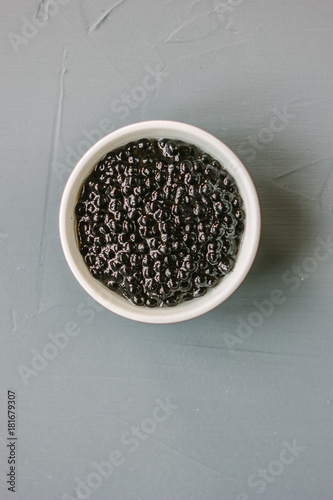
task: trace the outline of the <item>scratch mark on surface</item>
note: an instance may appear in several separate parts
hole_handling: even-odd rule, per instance
[[[211,346],[196,344],[185,344],[177,343],[163,342],[159,340],[147,340],[144,342],[146,342],[152,346],[155,344],[158,344],[170,346],[176,346],[181,347],[185,349],[206,349],[211,350],[222,351],[226,353],[229,353],[229,349],[228,347],[220,346]]]
[[[52,162],[56,155],[56,149],[59,142],[60,133],[62,122],[63,109],[64,91],[64,77],[67,72],[67,68],[65,66],[65,60],[67,56],[68,52],[64,47],[62,57],[62,62],[59,81],[59,91],[56,110],[55,131],[53,142],[52,153]]]
[[[242,349],[240,346],[239,348],[235,348],[232,352],[233,354],[236,353],[253,354],[284,357],[299,358],[303,358],[307,359],[312,357],[311,356],[301,355],[297,354],[297,353],[293,354],[287,353],[268,351],[264,351],[258,350],[252,349],[254,350],[248,349]]]
[[[273,178],[276,179],[280,179],[288,176],[292,174],[300,171],[306,168],[314,166],[324,162],[332,160],[332,158],[328,157],[330,158],[325,158],[317,161],[313,163],[307,164],[292,170],[286,172],[275,177]]]
[[[202,349],[214,350],[219,351],[223,351],[227,352],[230,350],[226,347],[218,346],[211,346],[196,344],[172,344],[175,345],[180,345],[185,348]]]
[[[43,253],[45,241],[46,220],[48,212],[48,205],[51,175],[52,165],[54,161],[59,140],[62,122],[64,93],[64,79],[67,69],[65,66],[65,62],[68,52],[66,48],[63,49],[62,57],[58,89],[59,87],[54,124],[54,131],[51,148],[51,156],[47,176],[43,213],[42,228],[38,264],[37,287],[37,293],[38,309],[40,309],[40,304],[42,289],[42,283],[44,271],[43,262]]]
[[[317,199],[321,205],[323,195],[327,185],[333,173],[333,168],[330,170],[329,170],[328,174],[319,193],[318,194]]]
[[[301,192],[299,188],[293,188],[287,185],[282,185],[278,184],[280,188],[281,189],[285,191],[293,193],[308,200],[313,203],[316,201],[316,196],[315,196],[310,193],[312,193],[311,189],[310,192],[307,187],[305,190],[305,192]]]
[[[198,0],[193,3],[191,7],[190,12],[195,14],[196,16],[209,14],[210,13],[216,11],[216,8],[213,0]]]
[[[127,0],[120,0],[120,1],[110,8],[88,29],[88,34],[98,30],[103,24],[107,19],[112,12],[126,1]]]
[[[17,325],[15,312],[13,308],[11,308],[9,313],[11,326],[10,327],[11,332],[14,333],[17,331]]]
[[[199,52],[192,53],[180,58],[175,58],[171,61],[169,63],[166,68],[166,69],[176,63],[180,63],[180,62],[189,60],[195,57],[197,57],[209,54],[213,52],[217,52],[224,49],[233,48],[237,47],[252,40],[247,39],[249,40],[242,40],[228,44],[224,44],[219,46],[212,47],[206,50]]]
[[[281,179],[298,172],[307,167],[310,167],[314,165],[315,163],[313,164],[303,165],[294,169],[290,170],[275,177],[272,179]]]
[[[333,98],[333,97],[327,97],[329,98],[321,99],[299,99],[291,102],[291,105],[297,108],[302,107],[306,107],[311,105],[314,104],[326,103],[327,101],[331,101]]]
[[[155,441],[163,446],[189,460],[195,463],[200,465],[202,467],[209,470],[215,474],[216,474],[221,477],[221,473],[209,466],[208,466],[201,462],[189,456],[175,448],[174,448],[159,440],[155,437],[151,435],[150,437]]]
[[[198,16],[182,24],[182,25],[172,32],[170,36],[165,40],[165,43],[187,43],[192,42],[198,40],[202,40],[206,38],[215,32],[219,28],[221,23],[219,18],[215,12],[210,12],[203,16]],[[203,32],[202,35],[193,37],[193,32]],[[191,27],[190,32],[187,36],[186,29],[186,28]],[[207,24],[207,27],[203,27],[202,23],[203,19]],[[197,27],[196,28],[196,23],[200,20]],[[211,24],[211,18],[214,21]],[[180,33],[181,37],[177,37]]]

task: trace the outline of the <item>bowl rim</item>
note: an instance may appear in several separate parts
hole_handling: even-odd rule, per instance
[[[182,122],[167,120],[150,120],[130,124],[111,132],[99,140],[85,152],[73,169],[66,183],[61,199],[59,213],[59,230],[61,245],[66,261],[74,276],[80,284],[91,297],[107,309],[129,319],[147,323],[164,324],[179,322],[195,318],[211,310],[226,300],[241,284],[251,268],[259,246],[261,226],[261,218],[259,201],[255,186],[246,168],[232,150],[216,137],[198,127]],[[215,287],[207,292],[203,297],[191,300],[171,308],[151,308],[136,306],[117,294],[109,290],[91,275],[79,251],[77,243],[77,236],[73,230],[75,223],[74,209],[82,183],[91,172],[94,166],[106,153],[131,141],[147,136],[151,138],[166,137],[192,142],[208,153],[213,154],[234,178],[244,202],[246,217],[245,229],[235,263],[234,269]]]

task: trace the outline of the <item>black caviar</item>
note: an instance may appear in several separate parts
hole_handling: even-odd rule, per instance
[[[174,306],[184,301],[202,296],[232,270],[244,228],[244,216],[243,203],[234,180],[218,161],[192,144],[170,139],[151,139],[143,138],[110,152],[100,160],[84,183],[76,207],[76,219],[80,251],[92,275],[110,289],[139,306]]]

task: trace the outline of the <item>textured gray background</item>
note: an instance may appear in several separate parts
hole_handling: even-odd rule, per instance
[[[333,101],[332,86],[333,0],[122,0],[66,1],[1,0],[1,216],[0,237],[2,290],[1,311],[1,499],[13,498],[31,500],[82,498],[122,500],[161,500],[332,499],[333,336],[332,329],[333,251],[324,262],[315,259],[318,242],[332,236],[333,200]],[[204,316],[185,323],[162,326],[138,324],[101,309],[95,310],[67,267],[59,243],[57,220],[61,194],[73,163],[67,149],[85,151],[90,131],[107,125],[111,130],[136,121],[161,118],[185,121],[213,133],[231,147],[246,164],[258,188],[262,207],[263,227],[260,251],[250,274],[238,291],[224,304]],[[18,480],[15,494],[6,491],[6,396],[8,387],[18,391]],[[81,332],[51,359],[32,372],[35,354],[48,349],[49,334],[63,331],[68,320],[76,323]],[[124,461],[102,482],[95,476],[93,462],[104,462],[113,450],[121,451]],[[276,306],[269,317],[259,320],[255,301],[267,300],[274,289],[280,289],[284,302]],[[162,423],[147,420],[166,397],[175,407]],[[133,428],[141,425],[152,433],[132,446],[121,441]],[[245,321],[259,322],[243,340],[236,331],[241,317]],[[92,493],[75,490],[78,481],[97,481]],[[27,26],[35,17],[43,26],[32,32]],[[148,72],[160,72],[154,89]],[[258,484],[260,469],[268,469],[268,476]],[[284,451],[294,444],[302,450]],[[272,118],[283,112],[283,122]]]

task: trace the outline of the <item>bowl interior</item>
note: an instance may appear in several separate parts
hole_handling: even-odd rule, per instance
[[[88,150],[77,164],[69,178],[64,191],[60,207],[59,224],[61,242],[66,259],[74,275],[84,289],[98,302],[109,310],[131,319],[152,323],[168,323],[186,320],[200,315],[210,310],[228,298],[241,283],[251,267],[258,247],[260,232],[260,212],[258,198],[252,181],[247,171],[235,154],[225,145],[212,135],[193,126],[177,122],[159,121],[150,121],[127,126],[104,137]],[[166,307],[153,309],[135,306],[119,295],[109,290],[91,275],[79,251],[75,217],[75,206],[83,183],[98,161],[110,151],[144,137],[157,139],[163,137],[182,140],[194,144],[218,160],[234,178],[244,203],[245,217],[245,228],[240,245],[234,268],[216,287],[210,290],[202,297],[183,303],[171,308]]]

